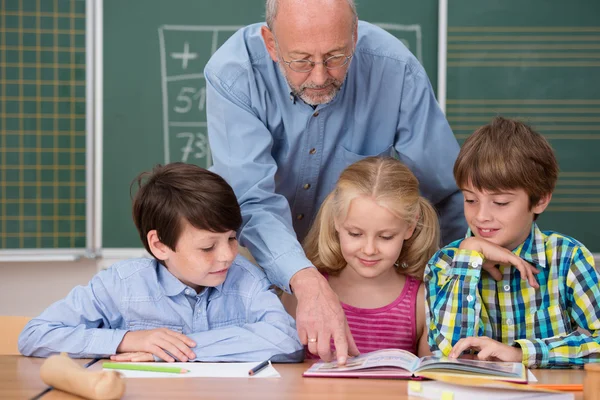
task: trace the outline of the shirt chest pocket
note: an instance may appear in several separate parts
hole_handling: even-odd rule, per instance
[[[380,157],[387,156],[391,156],[392,152],[392,145],[390,144],[384,149],[380,151],[373,152],[373,154],[359,154],[351,151],[340,145],[337,146],[336,156],[344,165],[344,167],[352,164],[365,158],[372,156],[376,156]]]
[[[541,339],[556,336],[565,336],[573,331],[571,324],[569,315],[558,305],[554,305],[545,309],[541,309],[527,315],[526,319],[527,329],[528,333],[535,332],[535,338]]]
[[[134,320],[127,323],[127,329],[130,331],[134,331],[149,330],[161,328],[165,328],[179,333],[183,333],[183,325],[167,324],[159,321],[147,320]]]

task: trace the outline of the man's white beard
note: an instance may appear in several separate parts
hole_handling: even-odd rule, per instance
[[[285,67],[282,63],[278,63],[279,68],[286,80],[294,95],[302,99],[307,104],[314,106],[331,102],[335,97],[339,91],[345,79],[347,72],[346,73],[341,81],[331,78],[326,81],[324,85],[316,85],[311,82],[305,82],[299,87],[292,84],[289,79]],[[317,95],[309,95],[304,89],[319,88],[325,87],[329,85],[329,89],[327,92]]]

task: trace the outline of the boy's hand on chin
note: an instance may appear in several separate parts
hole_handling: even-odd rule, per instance
[[[465,358],[483,361],[497,361],[522,362],[522,351],[520,347],[514,347],[499,342],[488,337],[467,337],[459,340],[453,347],[449,355],[449,358]],[[460,355],[465,351],[470,350],[471,349],[479,352],[473,355]]]
[[[499,264],[511,265],[520,271],[522,279],[528,281],[531,287],[536,288],[540,288],[536,280],[534,274],[538,274],[540,271],[532,265],[507,249],[481,238],[475,237],[469,237],[462,241],[459,247],[461,249],[477,251],[483,255],[484,261],[482,268],[488,272],[496,281],[502,280],[502,275],[496,265]]]
[[[165,361],[169,362],[180,361],[185,362],[196,357],[191,349],[197,345],[190,338],[180,333],[164,328],[135,331],[128,331],[123,338],[117,349],[117,353],[147,353],[151,355],[155,355]]]
[[[145,352],[129,352],[125,353],[122,353],[110,356],[111,361],[124,362],[150,362],[155,361],[153,354]]]

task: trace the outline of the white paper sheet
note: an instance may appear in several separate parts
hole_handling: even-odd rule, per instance
[[[198,362],[176,363],[159,363],[150,362],[148,363],[131,363],[129,364],[152,365],[158,365],[172,367],[179,367],[189,370],[190,372],[181,374],[145,371],[125,370],[118,370],[125,378],[196,378],[200,377],[211,378],[247,378],[251,379],[260,378],[280,378],[280,375],[271,364],[251,377],[247,372],[259,363],[258,362],[238,363],[204,363]]]
[[[529,383],[533,383],[538,382],[537,378],[535,376],[532,371],[528,369],[528,381]]]

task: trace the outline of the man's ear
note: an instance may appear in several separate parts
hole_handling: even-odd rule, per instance
[[[172,250],[166,245],[159,240],[158,234],[156,230],[150,230],[147,234],[147,239],[149,247],[153,256],[162,261],[168,259],[169,255]]]
[[[278,62],[275,39],[273,34],[270,29],[266,26],[261,26],[261,35],[265,43],[268,52],[271,58],[274,62]]]
[[[537,204],[532,207],[532,210],[534,214],[540,214],[545,211],[550,202],[552,197],[552,193],[544,195],[540,198],[540,199]]]

